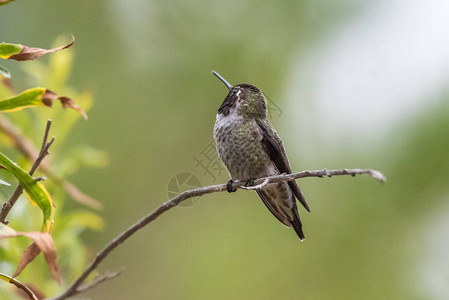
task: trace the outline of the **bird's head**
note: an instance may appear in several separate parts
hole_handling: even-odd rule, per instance
[[[224,114],[225,116],[231,113],[239,115],[245,118],[266,118],[267,114],[267,103],[266,99],[260,90],[256,86],[249,84],[240,84],[232,86],[222,77],[218,73],[214,72],[212,73],[219,78],[228,88],[229,92],[218,110],[218,114]]]

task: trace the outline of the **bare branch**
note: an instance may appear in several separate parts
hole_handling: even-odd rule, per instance
[[[49,154],[48,149],[53,143],[55,139],[54,137],[50,142],[47,142],[48,134],[50,130],[51,124],[51,120],[47,120],[47,123],[43,140],[42,146],[38,156],[28,174],[32,176],[37,168],[45,157],[45,156]],[[23,192],[23,187],[19,184],[10,199],[4,204],[0,213],[0,221],[4,224],[8,224],[9,222],[5,220],[7,216],[19,197]]]
[[[122,273],[123,269],[118,271],[112,272],[108,272],[105,274],[98,276],[93,280],[89,283],[80,286],[76,289],[76,293],[80,293],[92,288],[103,282],[107,280],[118,276]]]
[[[48,138],[49,131],[51,126],[51,119],[47,120],[47,123],[41,148],[39,152],[38,156],[33,165],[29,173],[31,175],[33,175],[35,171],[45,157],[45,156],[49,154],[48,150],[49,148],[53,143],[55,139],[55,137],[52,138],[50,142],[47,142]]]
[[[98,252],[94,260],[67,290],[60,295],[50,300],[63,300],[80,292],[80,286],[86,279],[108,255],[112,251],[140,229],[144,227],[166,212],[180,203],[190,198],[197,197],[207,194],[226,191],[227,189],[227,184],[222,184],[198,188],[186,191],[174,197],[168,201],[162,204],[112,240],[104,249]],[[325,170],[304,171],[292,174],[285,174],[262,178],[255,179],[253,184],[256,188],[271,183],[286,181],[290,181],[301,178],[310,177],[328,177],[346,175],[354,176],[364,174],[370,175],[382,182],[386,182],[386,177],[380,171],[369,169],[354,169],[332,170],[323,169]],[[233,189],[245,189],[245,183],[239,182],[235,182],[231,185]],[[98,281],[95,285],[99,283]]]

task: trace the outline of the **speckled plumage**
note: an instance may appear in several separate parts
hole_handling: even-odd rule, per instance
[[[251,178],[256,178],[266,176],[270,172],[266,169],[271,163],[270,159],[260,143],[261,135],[257,129],[257,125],[254,120],[245,120],[241,117],[233,115],[223,116],[218,115],[214,128],[214,136],[219,157],[220,157],[226,166],[231,176],[232,180],[247,180]]]
[[[228,170],[232,180],[245,182],[252,178],[257,178],[284,173],[291,173],[286,154],[282,142],[266,116],[266,99],[257,87],[247,84],[242,84],[232,87],[224,81],[230,90],[227,96],[219,108],[214,128],[214,136],[218,154]],[[308,206],[295,181],[288,182],[273,183],[257,190],[258,195],[276,218],[288,227],[293,227],[302,241],[304,238],[297,208],[295,197],[309,210]]]

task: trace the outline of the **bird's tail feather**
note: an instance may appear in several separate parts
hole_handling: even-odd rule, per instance
[[[289,208],[287,203],[277,202],[274,200],[280,200],[272,197],[267,190],[274,187],[269,186],[262,189],[255,190],[263,202],[272,214],[281,222],[285,225],[289,227],[293,227],[298,236],[302,240],[306,239],[302,230],[302,224],[300,220],[298,211],[294,196],[292,194],[291,197],[292,197],[290,201],[293,203]],[[279,186],[276,186],[275,189],[279,189]]]
[[[300,239],[302,242],[305,238],[305,236],[302,229],[302,224],[299,217],[299,214],[296,207],[294,207],[293,210],[293,217],[292,226]]]

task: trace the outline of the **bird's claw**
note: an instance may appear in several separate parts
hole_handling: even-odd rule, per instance
[[[256,178],[250,178],[245,184],[246,187],[251,186],[255,185],[254,184],[254,182]]]
[[[232,186],[233,182],[232,179],[228,181],[226,187],[226,188],[229,193],[234,192],[236,192],[236,189],[233,189]]]

